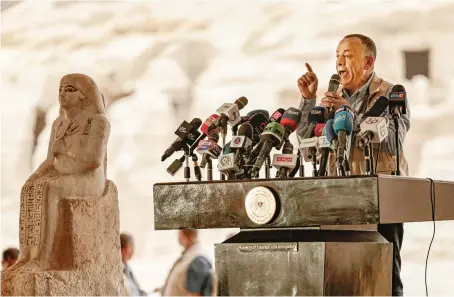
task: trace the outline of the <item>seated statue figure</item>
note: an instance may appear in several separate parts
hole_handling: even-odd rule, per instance
[[[70,74],[63,77],[60,82],[59,93],[60,115],[53,123],[48,150],[47,158],[29,178],[22,188],[20,206],[20,257],[16,265],[11,269],[32,270],[42,270],[53,269],[51,260],[54,255],[59,253],[56,233],[60,224],[64,218],[58,217],[63,214],[59,209],[59,201],[64,198],[71,197],[99,197],[103,195],[106,185],[106,153],[107,143],[110,131],[110,125],[105,115],[105,109],[104,98],[92,78],[82,74]]]

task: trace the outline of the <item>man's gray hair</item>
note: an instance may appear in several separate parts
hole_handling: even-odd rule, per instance
[[[348,34],[350,35],[346,35],[343,39],[353,38],[357,38],[361,41],[365,48],[365,51],[367,56],[372,56],[376,61],[377,51],[376,46],[374,42],[370,37],[360,34]]]

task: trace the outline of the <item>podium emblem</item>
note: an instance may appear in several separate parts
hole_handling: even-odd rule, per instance
[[[256,224],[263,225],[269,223],[275,215],[277,207],[277,203],[276,198],[272,191],[265,187],[259,186],[251,190],[247,195],[245,200],[245,204],[246,212],[250,220]]]

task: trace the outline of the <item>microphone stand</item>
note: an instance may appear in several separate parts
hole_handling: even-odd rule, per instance
[[[198,181],[201,181],[202,177],[201,171],[197,161],[198,161],[197,155],[193,153],[192,156],[192,160],[194,163],[194,172],[195,176]]]
[[[211,158],[208,158],[207,165],[207,181],[211,181],[213,180],[212,173],[212,162]]]
[[[311,156],[311,161],[313,168],[313,177],[317,177],[318,175],[317,165],[316,154],[316,149],[312,147],[308,149],[310,150]]]
[[[366,175],[371,175],[373,171],[372,170],[373,163],[371,159],[371,144],[370,142],[366,144],[365,140],[361,139],[359,143],[359,146],[364,148],[363,149],[365,162],[365,169]]]
[[[268,154],[265,159],[265,178],[270,178],[270,166],[271,160],[270,162],[270,157]]]
[[[190,178],[189,158],[190,156],[189,151],[189,147],[186,145],[185,144],[183,148],[184,152],[185,165],[184,172],[184,177],[186,180],[186,182],[189,182]]]
[[[337,156],[337,166],[338,176],[346,176],[346,171],[344,167],[344,165],[345,165],[349,166],[348,161],[346,164],[345,159],[345,155],[343,156]]]
[[[370,169],[371,175],[374,174],[375,174],[374,158],[373,151],[373,147],[372,143],[369,143],[369,147],[370,157],[369,156],[370,162]]]

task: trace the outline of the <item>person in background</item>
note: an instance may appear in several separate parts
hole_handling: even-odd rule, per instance
[[[4,270],[15,264],[18,259],[19,255],[19,250],[16,248],[8,248],[3,251],[2,260],[2,270]]]
[[[121,256],[123,264],[123,270],[125,285],[127,292],[129,296],[147,296],[147,293],[141,289],[138,283],[133,274],[131,269],[126,262],[132,258],[134,250],[134,241],[131,235],[124,233],[120,233]]]
[[[161,291],[163,296],[216,296],[216,280],[211,262],[207,258],[203,252],[199,243],[197,230],[191,229],[179,230],[179,242],[184,250],[181,256],[174,264],[169,273],[164,286]]]

